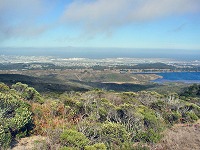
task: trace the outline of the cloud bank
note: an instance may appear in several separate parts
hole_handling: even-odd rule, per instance
[[[150,21],[173,15],[182,15],[186,13],[192,13],[196,12],[200,10],[200,0],[115,0],[111,1],[105,0],[91,0],[87,1],[83,0],[74,0],[71,4],[67,6],[63,14],[62,19],[63,22],[82,25],[87,32],[95,33],[102,32],[109,32],[114,29],[118,27],[132,23],[134,23]]]
[[[145,22],[154,20],[173,15],[173,16],[186,14],[191,13],[200,12],[200,0],[111,0],[65,0],[67,1],[60,0],[54,1],[56,0],[0,0],[0,38],[4,39],[12,37],[20,37],[24,38],[37,36],[47,31],[52,30],[57,27],[67,24],[68,25],[75,25],[79,27],[83,32],[91,35],[95,35],[99,33],[110,33],[117,28],[125,26],[132,23]],[[58,16],[55,20],[46,23],[42,20],[48,20],[49,15],[57,13],[56,7],[54,5],[60,4],[66,5],[65,8],[60,10]],[[54,8],[50,10],[53,6]]]
[[[1,22],[0,29],[0,37],[6,38],[13,37],[30,37],[38,35],[42,33],[46,30],[47,26],[47,25],[40,23],[40,17],[44,15],[47,10],[48,10],[46,6],[45,0],[0,0],[0,24]]]

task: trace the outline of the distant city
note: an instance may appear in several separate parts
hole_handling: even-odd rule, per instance
[[[187,61],[164,58],[108,58],[100,59],[78,58],[65,58],[49,56],[24,56],[4,55],[0,55],[0,63],[1,65],[0,70],[5,70],[6,66],[12,65],[11,69],[8,66],[8,70],[16,70],[23,69],[23,70],[34,69],[90,69],[88,68],[96,69],[110,69],[112,68],[117,69],[121,71],[121,73],[132,72],[154,72],[187,71],[199,71],[200,64],[200,60],[191,61]],[[154,64],[154,66],[136,66],[140,64]],[[160,63],[167,65],[165,66],[161,65],[157,65]],[[12,64],[19,64],[14,66]],[[24,64],[23,65],[19,67],[20,64]]]

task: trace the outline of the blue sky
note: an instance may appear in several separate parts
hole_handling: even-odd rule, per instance
[[[200,0],[111,0],[29,0],[0,0],[0,47],[66,47],[70,46],[75,47],[87,47],[138,48],[151,48],[174,49],[195,49],[200,50]]]

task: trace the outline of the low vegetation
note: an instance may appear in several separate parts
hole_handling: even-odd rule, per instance
[[[190,97],[189,95],[179,95],[176,93],[160,94],[156,92],[152,91],[126,92],[118,92],[95,89],[84,92],[65,92],[61,94],[55,93],[41,95],[33,88],[21,83],[17,83],[10,86],[0,82],[0,146],[2,150],[10,148],[15,140],[32,135],[40,135],[46,137],[47,140],[36,141],[33,149],[50,149],[66,150],[75,149],[88,150],[125,149],[149,149],[149,145],[157,143],[162,139],[164,131],[169,128],[178,123],[192,123],[198,120],[200,116],[200,111],[199,98],[194,96]]]

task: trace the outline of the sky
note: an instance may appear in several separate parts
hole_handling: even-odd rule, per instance
[[[0,47],[68,47],[72,47],[123,48],[137,48],[186,49],[200,50],[200,0],[0,0]]]

